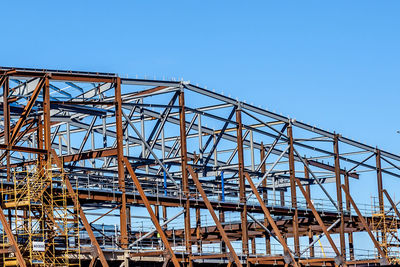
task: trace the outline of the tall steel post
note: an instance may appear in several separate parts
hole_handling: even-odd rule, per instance
[[[50,125],[51,127],[50,120],[50,89],[49,80],[46,76],[43,91],[44,100],[43,103],[43,111],[44,131],[44,146],[47,151],[47,153],[46,160],[50,158],[51,148],[51,136]]]
[[[184,90],[182,86],[179,96],[179,103],[180,109],[179,113],[180,127],[180,139],[181,147],[180,145],[181,151],[181,160],[182,182],[182,187],[183,195],[186,199],[184,207],[185,211],[184,215],[185,237],[185,244],[186,252],[190,255],[192,251],[191,246],[191,238],[190,215],[190,195],[188,178],[187,165],[188,160],[187,155],[186,129],[185,106],[185,101]]]
[[[3,108],[4,128],[4,143],[5,145],[9,145],[10,135],[10,110],[8,102],[9,90],[9,79],[7,75],[3,78],[5,79],[3,83]],[[7,181],[10,181],[10,153],[7,149],[6,153],[7,169],[6,171],[7,175]]]
[[[354,248],[353,233],[350,231],[348,234],[349,251],[350,259],[353,260],[354,260]],[[346,209],[350,214],[351,210],[351,204],[348,196],[346,194]],[[346,172],[344,176],[346,189],[347,187],[350,192],[349,181],[349,176],[347,172]],[[351,218],[350,220],[352,220]]]
[[[384,208],[383,189],[382,171],[381,164],[381,153],[379,149],[377,149],[376,152],[376,163],[377,179],[378,193],[379,205],[380,213],[383,214],[384,212]]]
[[[296,256],[300,255],[299,229],[298,224],[298,210],[297,203],[295,173],[295,163],[294,156],[293,139],[293,135],[292,126],[290,123],[287,129],[287,134],[289,138],[289,159],[290,179],[291,201],[292,208],[294,209],[293,222],[293,229],[294,247]]]
[[[237,140],[238,162],[238,168],[239,190],[239,194],[240,202],[243,207],[241,214],[241,219],[242,241],[242,250],[244,255],[249,256],[248,244],[247,213],[247,205],[246,194],[245,189],[246,189],[245,185],[244,166],[243,143],[242,131],[242,127],[241,108],[239,104],[236,110],[236,120],[237,124],[236,126]]]
[[[121,247],[125,249],[128,248],[128,241],[127,218],[126,193],[125,182],[124,160],[123,149],[123,139],[122,116],[122,110],[121,87],[121,79],[117,76],[115,83],[115,105],[116,127],[116,131],[117,151],[118,173],[119,188],[122,194],[121,198],[120,215],[120,241]]]
[[[314,257],[315,255],[315,251],[313,241],[314,234],[312,229],[312,225],[310,225],[308,231],[308,236],[310,247],[310,257]],[[310,184],[307,184],[306,187],[306,193],[309,199],[311,199],[311,188]],[[308,169],[306,165],[304,165],[304,173],[305,179],[309,179],[309,173]],[[307,208],[311,209],[310,208],[310,207],[307,203]]]
[[[340,165],[339,152],[339,135],[335,133],[333,142],[334,148],[335,173],[336,182],[337,200],[337,204],[339,209],[340,217],[341,219],[339,228],[340,228],[339,234],[340,236],[340,247],[341,255],[344,259],[346,254],[345,237],[344,230],[345,226],[343,210],[342,196],[341,183]]]

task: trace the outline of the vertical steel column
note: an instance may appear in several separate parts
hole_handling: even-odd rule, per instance
[[[201,217],[200,208],[196,207],[196,230],[197,248],[197,253],[201,253],[202,252],[201,239]]]
[[[293,228],[294,246],[295,253],[298,257],[300,254],[299,231],[298,226],[298,216],[297,199],[296,195],[295,166],[294,156],[293,141],[293,137],[292,126],[290,123],[287,129],[287,134],[289,138],[289,160],[290,178],[291,198],[291,202],[292,208],[294,208],[293,224]]]
[[[50,158],[51,149],[51,145],[50,116],[50,91],[49,78],[45,76],[45,83],[43,89],[43,95],[44,99],[43,104],[43,111],[44,131],[44,146],[47,151],[47,154],[46,159]]]
[[[310,224],[308,231],[308,236],[310,247],[310,257],[315,257],[315,253],[313,241],[313,237],[314,235],[312,230],[312,226]],[[306,187],[306,193],[309,199],[311,199],[311,188],[310,184],[307,184]],[[306,165],[304,165],[304,173],[305,179],[309,179],[309,173],[308,169]],[[307,208],[311,209],[310,208],[310,207],[307,203]]]
[[[379,149],[376,149],[376,161],[377,181],[378,196],[379,204],[379,212],[383,217],[385,213],[384,207],[383,190],[382,170],[381,165],[381,153]],[[380,229],[381,234],[380,235],[381,239],[382,237],[381,244],[385,244],[383,246],[383,250],[386,254],[387,252],[387,237],[385,233],[383,233],[383,229]],[[376,237],[379,238],[379,237],[380,236]]]
[[[127,229],[128,235],[130,235],[132,231],[132,217],[131,206],[128,205],[126,210],[127,212]]]
[[[8,76],[4,76],[3,89],[3,108],[4,128],[4,143],[5,145],[9,145],[10,135],[10,110],[8,102],[9,90],[9,80]],[[6,174],[7,172],[7,181],[10,181],[10,153],[7,149],[5,152],[6,153],[7,169]]]
[[[38,123],[37,132],[37,148],[42,149],[43,149],[43,127],[42,116],[38,116],[38,118],[37,125]],[[42,157],[44,156],[40,155],[37,155],[38,159],[39,169],[42,170],[42,163],[43,165]]]
[[[266,166],[264,161],[265,155],[265,148],[263,142],[261,142],[260,155],[260,162],[264,162],[263,163],[261,166],[261,173],[264,174],[265,174],[266,170]],[[266,253],[268,255],[272,254],[271,253],[271,242],[269,233],[265,231],[264,233],[265,237]],[[263,192],[263,199],[264,203],[268,204],[268,194],[266,190],[264,191]],[[265,214],[264,215],[264,224],[267,228],[268,226],[268,220]],[[262,185],[265,189],[267,186],[267,178],[263,180]]]
[[[281,206],[285,206],[286,205],[285,200],[285,193],[284,195],[285,192],[284,191],[280,191],[280,200]]]
[[[348,234],[349,252],[351,261],[352,260],[354,260],[354,247],[353,242],[354,244],[353,237],[353,233],[351,232],[349,232]],[[346,194],[346,209],[349,213],[350,214],[351,212],[351,205],[348,197]],[[345,185],[348,190],[350,190],[349,185],[349,177],[347,171],[344,176],[345,181]],[[350,215],[350,221],[351,219],[352,221],[351,217]]]
[[[4,144],[9,146],[10,130],[10,111],[8,102],[9,90],[9,80],[8,76],[3,76],[3,108],[4,130]],[[25,260],[24,260],[20,250],[11,229],[11,210],[8,210],[9,220],[8,224],[3,211],[0,206],[0,218],[3,228],[6,233],[8,240],[14,248],[16,257],[18,262],[20,266],[26,266]],[[7,149],[6,151],[7,169],[6,174],[7,172],[7,181],[10,181],[10,153]],[[0,84],[1,87],[1,81]]]
[[[378,195],[379,201],[379,205],[380,213],[383,214],[385,213],[384,208],[383,189],[382,173],[381,164],[381,153],[379,149],[377,149],[376,152],[376,163],[377,177]]]
[[[163,222],[166,222],[167,220],[167,208],[164,204],[162,207],[162,210]]]
[[[125,180],[125,175],[123,159],[124,155],[123,154],[123,139],[122,116],[122,110],[121,87],[121,79],[117,76],[115,83],[115,105],[116,127],[117,151],[118,171],[118,175],[119,187],[122,194],[121,200],[120,213],[120,241],[121,247],[125,249],[128,248],[127,216],[126,197]]]
[[[221,208],[219,211],[219,221],[222,223],[226,222],[225,221],[225,214],[223,210]],[[224,241],[222,239],[221,242],[221,253],[225,253],[226,251],[226,245]]]
[[[256,255],[256,241],[254,236],[253,238],[251,238],[252,253],[254,255]]]
[[[247,256],[249,255],[248,245],[247,212],[247,204],[245,188],[244,165],[243,144],[242,129],[241,108],[240,103],[236,109],[236,118],[237,126],[236,124],[237,139],[238,161],[238,171],[239,189],[239,193],[240,203],[242,204],[243,208],[241,215],[242,242],[242,246],[243,254]]]
[[[342,196],[341,185],[342,184],[341,179],[340,169],[339,148],[339,135],[335,133],[333,143],[334,147],[334,151],[335,171],[336,184],[337,198],[337,202],[340,214],[341,221],[340,224],[339,228],[340,242],[341,256],[346,259],[346,252],[345,239],[344,230],[345,226],[343,210]]]
[[[8,146],[9,146],[10,138],[10,110],[8,102],[9,90],[9,80],[8,76],[4,76],[3,87],[3,107],[4,129],[4,144]],[[7,150],[5,152],[7,168],[6,166],[7,183],[11,181],[11,169],[10,152],[11,151]],[[7,209],[7,213],[9,218],[9,225],[11,228],[12,222],[12,211],[11,209]]]
[[[179,96],[179,103],[180,109],[179,113],[180,125],[180,139],[181,147],[180,145],[181,151],[181,161],[182,183],[182,188],[183,194],[186,199],[185,206],[184,220],[185,232],[185,243],[186,253],[191,254],[191,238],[190,215],[190,197],[188,177],[187,168],[187,154],[186,131],[185,105],[184,89],[182,87]]]

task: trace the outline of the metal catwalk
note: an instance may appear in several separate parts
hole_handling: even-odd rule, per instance
[[[2,224],[1,260],[4,265],[35,266],[65,266],[76,265],[127,266],[131,264],[147,266],[222,265],[248,266],[253,264],[287,266],[375,266],[399,263],[399,230],[400,215],[395,202],[384,187],[384,177],[395,184],[400,176],[400,156],[231,98],[183,81],[169,81],[121,78],[117,74],[0,67],[1,107],[0,159],[1,199],[0,219]],[[353,189],[377,196],[377,200],[368,207],[355,202]],[[377,187],[351,188],[350,184],[372,178],[376,181]],[[365,240],[371,244],[369,249],[365,249]],[[364,236],[360,240],[353,237],[359,234]]]

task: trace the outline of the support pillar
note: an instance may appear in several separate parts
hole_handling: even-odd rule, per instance
[[[201,236],[201,217],[200,208],[196,208],[196,231],[197,247],[197,251],[198,253],[202,253]]]
[[[287,129],[287,134],[289,138],[289,159],[290,179],[291,199],[291,203],[293,210],[294,208],[293,223],[293,229],[294,247],[295,255],[298,256],[300,255],[299,231],[298,226],[298,216],[297,199],[296,195],[295,166],[294,158],[293,139],[292,125],[290,123]]]
[[[377,179],[378,193],[379,205],[380,213],[383,214],[384,212],[384,208],[383,189],[382,173],[381,164],[381,153],[379,149],[377,149],[376,152],[376,161]]]
[[[354,260],[355,259],[354,254],[354,248],[353,233],[349,231],[348,236],[349,250],[350,260]],[[345,181],[345,185],[348,190],[350,190],[349,183],[349,177],[347,171],[344,176]],[[346,194],[346,209],[349,213],[350,215],[351,211],[351,205],[348,197]]]
[[[226,222],[225,221],[225,214],[223,210],[221,208],[219,211],[219,221],[222,223]],[[224,241],[222,239],[221,242],[221,253],[225,253],[226,251],[226,245]]]
[[[184,91],[182,87],[179,96],[179,103],[180,109],[179,113],[180,125],[180,137],[181,149],[180,153],[181,159],[182,183],[182,188],[183,196],[186,200],[184,206],[185,211],[184,216],[185,240],[185,244],[186,252],[190,255],[192,251],[191,246],[191,238],[190,215],[190,196],[187,166],[188,159],[187,158],[187,153],[186,130],[185,105]]]
[[[9,78],[6,76],[4,76],[3,85],[3,107],[4,129],[4,143],[5,145],[9,145],[10,139],[10,110],[8,102],[9,90]],[[5,153],[6,161],[6,168],[7,182],[11,182],[11,170],[10,151],[6,149]],[[12,209],[7,209],[7,212],[9,221],[9,225],[11,228],[12,222]]]
[[[115,103],[116,127],[117,137],[116,135],[117,143],[117,152],[118,170],[118,174],[119,188],[122,194],[121,198],[120,215],[120,243],[122,248],[127,249],[128,247],[127,215],[126,196],[125,181],[125,173],[123,161],[123,148],[123,139],[122,116],[122,110],[121,87],[121,79],[117,76],[115,86]]]
[[[315,251],[313,243],[313,240],[314,234],[312,230],[312,226],[310,225],[308,230],[308,234],[309,244],[311,245],[310,250],[310,257],[315,257]],[[311,199],[311,188],[310,184],[307,184],[306,187],[306,193],[309,199]],[[305,179],[309,179],[309,173],[308,169],[306,165],[304,165],[304,171]],[[307,203],[307,208],[310,209],[310,207]]]
[[[342,197],[341,185],[342,183],[341,181],[339,151],[339,135],[335,133],[334,138],[334,150],[335,172],[336,183],[337,199],[337,203],[339,210],[341,220],[340,223],[339,228],[340,244],[340,248],[341,256],[346,259],[346,254],[345,237],[344,230],[345,226],[343,210]]]
[[[240,204],[244,207],[241,213],[241,218],[242,240],[242,250],[244,255],[248,256],[249,254],[248,246],[247,211],[247,203],[245,189],[244,165],[243,145],[242,128],[241,109],[240,104],[236,110],[236,120],[237,124],[236,129],[237,134],[238,166],[239,191]]]

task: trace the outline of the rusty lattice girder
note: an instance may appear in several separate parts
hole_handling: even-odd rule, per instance
[[[360,213],[349,192],[350,179],[364,179],[364,173],[377,174],[379,207],[381,212],[398,212],[384,185],[384,176],[400,177],[400,157],[396,155],[245,103],[185,82],[122,78],[115,74],[0,67],[0,86],[3,90],[0,142],[0,172],[4,188],[11,187],[11,171],[37,164],[43,164],[50,154],[58,155],[56,162],[69,172],[70,190],[78,191],[78,199],[71,199],[70,204],[79,203],[81,219],[89,235],[87,242],[94,245],[101,263],[105,266],[116,255],[125,260],[161,255],[166,265],[170,258],[174,265],[195,264],[205,261],[241,265],[247,262],[269,264],[320,264],[324,262],[344,264],[357,264],[357,247],[352,234],[368,230],[369,215]],[[146,217],[157,229],[168,253],[164,252],[154,233],[134,248],[130,245],[143,234],[135,226],[138,216]],[[320,259],[313,245],[321,234],[325,235],[334,251],[330,258]],[[116,238],[111,242],[104,233],[100,233],[95,224],[108,222],[111,216],[118,216],[115,228]],[[163,223],[173,216],[172,207],[184,210],[183,221],[173,230]],[[215,225],[202,226],[204,213],[210,211]],[[326,183],[335,183],[336,197],[332,197],[325,188]],[[315,203],[320,196],[332,204],[319,208]],[[96,219],[90,223],[91,217],[83,212],[95,206]],[[5,209],[4,223],[12,223],[13,214]],[[331,237],[334,233],[339,235],[340,249],[336,248]],[[140,215],[130,210],[144,205],[147,211]],[[224,241],[217,251],[211,250],[207,245]],[[277,237],[279,250],[272,250],[272,237]],[[386,210],[383,197],[384,193],[392,206],[391,210]],[[377,259],[372,257],[362,263],[378,263]],[[311,196],[311,189],[315,187],[322,192]],[[302,202],[296,194],[299,189],[306,201]],[[155,246],[160,250],[149,252],[150,246]],[[301,236],[307,236],[307,242],[301,242]],[[312,245],[307,252],[301,247]],[[261,215],[259,222],[253,215]],[[89,264],[96,264],[94,256]],[[344,195],[346,202],[346,210],[343,206]],[[256,245],[261,239],[263,246]],[[226,214],[231,211],[233,219]],[[332,225],[329,231],[325,225]],[[161,206],[162,216],[158,215]],[[345,232],[348,236],[346,245]]]

